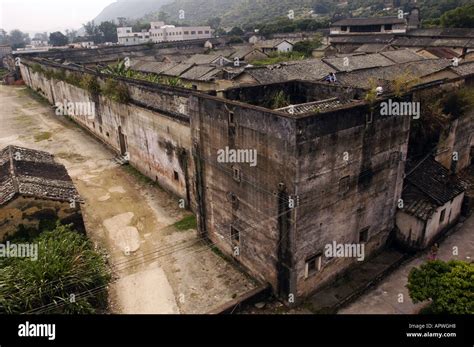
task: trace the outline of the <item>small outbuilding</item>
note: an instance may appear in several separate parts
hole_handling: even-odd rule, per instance
[[[54,222],[58,220],[65,224],[73,223],[76,230],[83,232],[84,226],[80,207],[81,199],[65,167],[55,161],[53,155],[46,152],[14,146],[8,146],[0,150],[0,243],[23,227],[29,230],[39,230],[45,222]]]
[[[408,165],[408,169],[402,199],[403,203],[396,214],[397,240],[406,247],[417,250],[423,249],[430,245],[437,237],[451,226],[456,223],[461,214],[461,209],[464,197],[465,186],[459,178],[433,159],[429,158],[420,164],[412,166]]]

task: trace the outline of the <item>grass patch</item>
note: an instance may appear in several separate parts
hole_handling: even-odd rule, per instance
[[[38,142],[50,139],[52,135],[52,133],[50,132],[42,132],[38,134],[35,134],[34,136],[35,142]]]
[[[190,229],[196,229],[197,227],[197,221],[195,216],[194,215],[190,215],[185,217],[181,220],[175,223],[173,226],[177,229],[181,231],[186,231]]]

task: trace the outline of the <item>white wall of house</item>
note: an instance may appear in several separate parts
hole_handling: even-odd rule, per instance
[[[212,30],[209,26],[197,27],[178,27],[167,25],[159,27],[151,25],[150,34],[150,38],[155,42],[192,40],[197,39],[206,39],[212,37]]]
[[[293,50],[293,44],[290,43],[286,41],[284,41],[282,42],[276,46],[278,52],[292,52]]]
[[[444,206],[438,208],[431,218],[427,221],[424,246],[426,246],[442,231],[453,223],[460,216],[461,212],[462,203],[464,198],[464,192],[451,201],[447,202]],[[444,217],[445,218],[441,218],[443,213]]]

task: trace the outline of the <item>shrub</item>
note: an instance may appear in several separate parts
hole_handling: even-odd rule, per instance
[[[100,94],[101,90],[100,86],[95,76],[89,75],[87,74],[82,77],[81,82],[80,84],[82,88],[88,91],[93,95],[96,95]]]
[[[104,95],[114,101],[126,104],[130,101],[130,95],[127,86],[112,79],[107,79],[105,85],[103,92]]]

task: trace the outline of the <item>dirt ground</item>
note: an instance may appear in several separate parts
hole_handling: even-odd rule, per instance
[[[37,98],[25,87],[0,86],[0,148],[12,144],[49,152],[55,155],[57,161],[65,165],[84,201],[82,210],[88,235],[96,245],[106,251],[115,277],[109,288],[111,313],[205,313],[254,288],[257,284],[216,254],[196,236],[196,230],[180,231],[172,225],[190,213],[178,207],[178,198],[172,196],[141,177],[129,168],[117,165],[113,160],[114,154],[97,140],[70,120],[56,115],[50,105]]]

